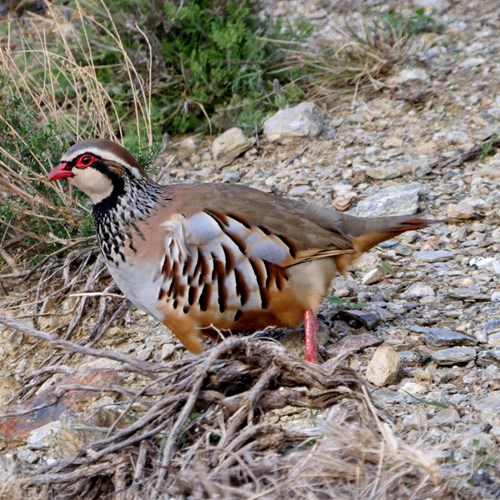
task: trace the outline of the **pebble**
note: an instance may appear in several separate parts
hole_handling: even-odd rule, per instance
[[[450,288],[446,293],[447,296],[453,299],[465,300],[480,301],[488,301],[489,297],[485,294],[481,292],[481,290],[475,287],[468,287],[466,288]]]
[[[484,269],[493,271],[495,274],[500,275],[500,260],[493,257],[473,257],[469,262],[469,266],[478,268],[479,269]]]
[[[468,69],[476,67],[482,65],[486,62],[486,59],[482,57],[471,57],[466,59],[460,63],[459,67],[466,69]]]
[[[422,8],[433,11],[438,13],[442,13],[450,8],[450,4],[449,0],[413,0],[413,4],[414,4],[416,8]]]
[[[419,81],[427,83],[431,81],[428,72],[421,68],[404,68],[400,72],[388,81],[397,84],[405,84],[409,82],[415,81]]]
[[[412,167],[409,163],[403,162],[397,162],[384,166],[380,166],[372,167],[366,170],[366,175],[371,178],[379,180],[386,180],[396,178],[408,174],[412,172]]]
[[[447,349],[443,349],[432,353],[432,357],[435,362],[439,365],[448,365],[461,364],[475,359],[477,354],[475,349],[471,347],[452,347]]]
[[[313,102],[305,102],[293,107],[284,109],[279,111],[273,116],[267,119],[264,123],[264,134],[269,142],[280,142],[290,140],[299,137],[306,137],[313,138],[318,136],[323,131],[323,120],[319,109]]]
[[[414,253],[415,257],[421,260],[432,263],[437,262],[442,262],[450,260],[454,258],[454,253],[450,251],[440,250],[435,251],[419,251]]]
[[[234,127],[229,129],[217,137],[212,144],[212,154],[218,165],[222,167],[229,165],[239,156],[252,147],[255,141],[255,138],[248,138],[240,128]]]
[[[410,299],[426,297],[434,297],[435,293],[434,289],[429,285],[424,282],[413,283],[402,295],[405,299]]]
[[[29,449],[23,449],[17,452],[17,456],[19,460],[27,463],[32,464],[36,463],[39,459],[39,458],[38,454],[33,451]]]
[[[382,189],[375,194],[366,198],[358,203],[354,208],[347,212],[353,215],[363,217],[366,216],[377,216],[400,215],[412,214],[417,211],[419,195],[422,189],[421,184],[415,183],[407,184],[396,184]]]
[[[450,330],[439,328],[428,328],[425,337],[425,344],[433,347],[452,346],[475,345],[479,342],[475,338],[468,335]]]
[[[386,275],[387,273],[383,267],[382,266],[378,266],[374,269],[373,269],[364,275],[361,280],[362,284],[367,285],[369,285],[377,283],[383,279]]]
[[[487,321],[483,328],[484,333],[488,334],[493,333],[500,331],[500,318],[494,318]]]
[[[437,427],[449,425],[454,425],[460,422],[460,416],[458,412],[455,408],[451,407],[442,409],[435,414],[428,422],[430,427]]]
[[[500,346],[500,332],[495,332],[497,333],[490,334],[488,337],[488,343],[491,345],[496,346]]]
[[[465,220],[470,219],[475,217],[476,215],[474,208],[466,202],[461,202],[457,204],[451,204],[447,206],[446,211],[446,215],[447,219],[454,220],[452,219]]]
[[[350,324],[353,322],[359,326],[363,326],[370,330],[374,330],[378,326],[380,322],[380,318],[376,314],[364,311],[358,310],[339,310],[337,316],[337,318]]]
[[[379,346],[376,350],[372,358],[368,364],[366,372],[366,378],[375,385],[380,387],[392,383],[395,379],[399,370],[400,360],[398,352],[392,346]]]
[[[296,186],[289,190],[287,194],[291,196],[301,196],[308,192],[310,188],[310,186],[308,185],[299,185],[301,186]]]
[[[473,407],[478,411],[485,413],[491,413],[497,417],[500,413],[500,391],[495,391],[483,398],[473,403]]]
[[[380,345],[384,342],[383,339],[372,334],[362,333],[361,334],[351,335],[344,337],[327,350],[330,357],[334,357],[340,355],[350,354],[361,351],[369,347],[372,347]]]
[[[404,399],[404,395],[400,392],[387,389],[375,389],[371,394],[374,399],[380,403],[393,404],[402,402]]]
[[[400,391],[404,393],[406,393],[411,396],[417,396],[422,394],[427,391],[426,390],[425,386],[422,385],[415,382],[408,381],[406,382],[400,386]]]

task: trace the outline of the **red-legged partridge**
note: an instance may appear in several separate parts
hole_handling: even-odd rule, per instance
[[[110,272],[119,288],[132,303],[165,324],[192,353],[203,351],[201,336],[217,337],[217,330],[240,331],[257,330],[269,326],[296,327],[305,322],[306,337],[305,358],[316,362],[316,313],[337,272],[344,272],[351,262],[373,246],[402,232],[422,228],[433,222],[413,215],[369,218],[358,218],[318,206],[285,199],[244,186],[223,184],[158,185],[146,175],[132,155],[121,146],[108,140],[96,139],[77,143],[64,154],[59,165],[49,173],[49,180],[67,179],[91,198],[99,243]]]

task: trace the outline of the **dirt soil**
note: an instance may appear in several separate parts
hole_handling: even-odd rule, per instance
[[[174,147],[163,153],[159,162],[161,182],[239,182],[267,191],[272,189],[290,198],[309,200],[342,209],[367,210],[358,204],[391,187],[384,200],[411,189],[420,209],[443,222],[422,231],[405,234],[392,242],[379,246],[355,265],[349,276],[336,279],[332,292],[337,304],[325,304],[320,313],[322,354],[325,361],[345,349],[350,338],[358,339],[345,363],[367,380],[375,404],[390,416],[395,436],[407,444],[426,451],[439,465],[441,479],[452,484],[454,494],[463,498],[499,498],[500,386],[499,379],[500,347],[500,152],[489,147],[488,138],[497,133],[500,119],[500,21],[497,1],[420,0],[413,2],[353,2],[278,1],[269,5],[279,17],[311,19],[321,36],[330,36],[332,23],[341,23],[354,9],[369,17],[391,6],[397,11],[408,12],[422,4],[443,27],[441,31],[423,36],[421,49],[408,61],[397,67],[378,91],[364,92],[336,102],[318,101],[325,126],[321,136],[274,144],[259,135],[257,144],[227,167],[218,167],[211,156],[212,137],[198,143],[193,138],[173,140]],[[179,360],[189,356],[167,330],[140,312],[129,308],[95,345],[152,362]],[[7,328],[0,327],[1,403],[5,405],[29,379],[29,375],[47,365],[51,349]],[[35,467],[71,453],[82,443],[72,442],[66,451],[20,439],[20,443],[4,440],[2,463],[8,472],[14,453],[21,464]],[[21,319],[41,310],[39,304],[27,303],[23,309],[6,309],[8,313],[46,332],[64,331],[78,298],[68,298],[64,303],[44,304],[44,312],[64,311],[66,315]],[[321,414],[288,406],[267,416],[268,420],[290,429],[314,426]],[[384,356],[377,366],[368,369],[380,342],[392,348],[400,361],[392,377],[376,386],[373,371],[389,370],[390,360]],[[79,326],[73,340],[86,338],[96,322],[98,300],[89,300],[84,324]],[[302,332],[283,335],[282,342],[295,354],[302,356]],[[111,366],[104,361],[79,358],[68,365],[73,369],[93,369]],[[4,283],[7,307],[15,295],[28,290],[30,286]],[[462,155],[482,143],[480,154]],[[352,303],[365,303],[365,307],[353,310]]]

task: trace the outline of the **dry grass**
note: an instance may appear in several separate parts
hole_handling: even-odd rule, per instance
[[[306,68],[305,75],[300,81],[300,85],[308,90],[310,98],[318,100],[325,99],[331,101],[345,94],[356,96],[358,91],[370,87],[378,90],[384,86],[384,78],[398,65],[402,64],[415,56],[421,48],[422,42],[409,34],[376,20],[367,20],[359,16],[343,23],[332,23],[333,29],[331,34],[315,41],[314,47],[309,46],[303,49],[287,50],[291,66]]]
[[[151,117],[151,48],[147,39],[143,35],[144,46],[148,48],[148,75],[141,75],[133,64],[104,1],[92,3],[92,11],[102,10],[102,19],[109,20],[106,26],[89,14],[89,2],[77,2],[73,11],[75,18],[68,21],[63,7],[48,4],[48,10],[43,17],[28,13],[21,18],[9,18],[0,22],[0,28],[4,36],[0,48],[0,72],[5,82],[2,92],[1,104],[4,109],[1,117],[0,172],[1,246],[2,268],[10,268],[9,276],[24,272],[26,257],[38,251],[46,252],[48,246],[70,248],[75,242],[75,235],[90,213],[75,192],[59,183],[50,184],[46,178],[64,150],[71,144],[83,138],[93,137],[107,137],[120,142],[125,134],[124,125],[133,116],[135,139],[129,131],[127,139],[142,145],[153,145]],[[103,49],[92,34],[96,32],[110,44],[105,49],[119,61],[107,70],[124,76],[129,83],[124,90],[130,98],[130,108],[125,114],[117,108],[115,100],[98,78],[97,52]],[[20,131],[13,119],[14,112],[24,127]],[[139,27],[134,26],[138,33],[143,34]]]
[[[130,85],[129,90],[139,143],[153,144],[151,121],[151,47],[147,38],[136,24],[134,28],[143,35],[144,43],[149,49],[149,75],[139,74],[127,51],[105,2],[99,0],[95,2],[75,2],[75,19],[67,20],[65,11],[60,7],[48,3],[48,12],[42,17],[33,14],[24,16],[21,25],[18,20],[8,19],[6,23],[7,37],[0,50],[0,71],[10,78],[16,94],[26,101],[28,107],[34,106],[42,122],[56,122],[57,130],[66,131],[74,141],[91,136],[106,137],[118,140],[124,136],[123,121],[128,118],[120,114],[106,87],[97,78],[96,53],[100,47],[93,38],[93,32],[98,31],[101,37],[110,41],[107,50],[119,55],[120,62],[110,68],[114,73],[126,75]],[[96,20],[96,16],[88,15],[89,10],[102,11],[102,18],[109,20],[109,27]]]
[[[90,440],[78,453],[51,464],[17,471],[11,476],[10,484],[30,498],[97,498],[108,495],[112,498],[292,498],[426,498],[444,495],[446,487],[435,460],[422,450],[404,444],[395,436],[385,418],[372,404],[365,385],[355,372],[334,361],[319,366],[297,359],[277,342],[247,338],[232,338],[202,355],[164,364],[149,363],[120,354],[88,348],[52,337],[0,314],[0,321],[32,337],[49,341],[51,347],[79,356],[104,357],[121,363],[120,372],[135,373],[142,381],[139,390],[122,386],[96,387],[96,391],[116,392],[129,398],[121,401],[123,410],[104,438]],[[307,428],[292,428],[275,421],[281,410],[290,407],[320,410],[319,421]],[[59,383],[53,397],[59,398],[65,392],[82,388]]]

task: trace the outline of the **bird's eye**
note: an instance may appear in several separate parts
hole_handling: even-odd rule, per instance
[[[78,160],[76,166],[82,168],[90,166],[94,161],[94,157],[91,155],[86,154],[86,155],[81,156]]]

